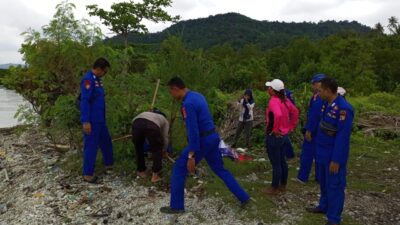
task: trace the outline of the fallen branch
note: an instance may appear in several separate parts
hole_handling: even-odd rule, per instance
[[[123,136],[116,138],[112,140],[113,142],[121,140],[127,139],[132,137],[132,135],[126,135],[124,136]]]

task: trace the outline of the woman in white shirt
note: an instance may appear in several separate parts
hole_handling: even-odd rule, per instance
[[[236,136],[234,140],[234,144],[231,146],[236,148],[237,142],[243,130],[245,130],[245,145],[248,149],[251,136],[251,132],[253,124],[254,117],[253,113],[253,109],[255,105],[254,99],[252,93],[251,89],[246,89],[244,94],[242,98],[238,100],[237,105],[240,109],[240,114],[239,121],[236,133]]]

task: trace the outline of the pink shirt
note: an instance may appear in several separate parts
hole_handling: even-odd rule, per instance
[[[268,107],[266,111],[266,128],[269,124],[269,113],[272,112],[274,118],[272,131],[276,134],[286,135],[292,131],[296,128],[298,122],[299,112],[297,108],[293,105],[289,99],[286,99],[286,102],[284,103],[276,96],[272,96],[269,102]]]

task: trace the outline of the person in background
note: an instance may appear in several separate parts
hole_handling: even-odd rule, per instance
[[[230,172],[224,168],[223,161],[219,148],[220,138],[215,126],[205,97],[199,93],[189,90],[185,85],[182,79],[176,77],[169,80],[168,85],[170,94],[174,99],[182,101],[182,105],[181,110],[187,132],[188,140],[188,147],[184,149],[174,165],[171,177],[171,200],[169,206],[161,207],[160,212],[168,214],[176,214],[185,212],[184,199],[186,176],[195,172],[196,165],[204,158],[211,169],[225,184],[241,203],[243,207],[249,202],[250,198],[248,194],[243,189]]]
[[[250,89],[246,89],[244,94],[242,98],[238,100],[237,104],[240,109],[240,113],[238,126],[236,131],[236,135],[232,147],[235,148],[237,144],[237,142],[243,130],[245,130],[245,144],[246,148],[249,148],[250,141],[253,122],[254,118],[253,111],[255,104],[252,92]]]
[[[343,97],[344,98],[345,98],[346,92],[346,90],[342,87],[338,87],[337,93]]]
[[[164,113],[163,113],[157,109],[154,109],[150,112],[143,112],[138,115],[133,119],[132,124],[132,140],[134,144],[136,152],[137,162],[137,168],[138,176],[142,178],[146,177],[145,153],[144,148],[145,142],[147,139],[150,150],[152,153],[153,164],[151,181],[154,183],[161,180],[160,173],[162,169],[162,162],[163,152],[166,152],[168,145],[168,141],[169,123]]]
[[[113,157],[112,140],[106,124],[105,101],[105,93],[101,78],[105,76],[111,64],[105,58],[99,58],[94,63],[92,69],[85,74],[81,81],[80,86],[81,95],[80,96],[80,110],[81,114],[80,119],[83,128],[84,138],[83,136],[84,144],[83,177],[84,181],[91,183],[96,183],[97,178],[94,174],[98,146],[101,150],[103,155],[103,162],[107,171],[111,171],[113,167]]]
[[[317,74],[313,76],[311,81],[313,94],[310,99],[308,107],[306,124],[304,128],[305,132],[304,136],[304,140],[302,145],[302,149],[300,157],[300,166],[296,181],[302,184],[307,183],[309,178],[313,162],[315,162],[315,180],[318,182],[319,172],[317,163],[315,161],[316,147],[316,135],[321,115],[321,109],[323,104],[323,100],[319,96],[318,90],[321,84],[321,80],[327,76],[324,74]]]
[[[296,128],[298,120],[299,113],[297,109],[286,96],[285,93],[284,83],[280,79],[275,79],[269,82],[266,82],[267,92],[271,96],[266,113],[266,148],[269,159],[272,165],[272,182],[271,186],[263,190],[264,193],[268,195],[275,195],[286,190],[288,174],[288,166],[286,160],[286,154],[283,147],[289,142],[288,134]]]
[[[288,141],[285,145],[284,147],[286,155],[287,161],[290,163],[294,163],[297,161],[292,143],[290,139],[290,137],[288,137]],[[295,98],[294,97],[293,92],[288,89],[285,89],[285,94],[288,100],[290,100],[293,105],[296,106],[295,102]]]
[[[322,114],[317,133],[316,141],[317,143],[316,160],[319,165],[320,183],[320,190],[321,192],[318,206],[311,208],[307,208],[307,212],[327,214],[327,225],[336,225],[341,223],[341,214],[343,210],[345,195],[347,168],[347,163],[349,158],[350,144],[350,138],[352,130],[352,124],[354,116],[354,112],[352,107],[342,96],[337,94],[338,84],[333,78],[323,78],[319,90],[320,96],[325,102],[322,108]]]

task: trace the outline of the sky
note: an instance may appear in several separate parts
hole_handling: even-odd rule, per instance
[[[172,6],[166,10],[173,15],[180,15],[182,20],[199,18],[222,13],[233,12],[240,13],[254,19],[261,20],[293,22],[317,22],[323,20],[342,20],[357,21],[361,23],[372,27],[379,22],[385,26],[387,25],[387,19],[391,16],[400,17],[400,0],[245,0],[174,0]],[[23,63],[22,56],[18,51],[24,40],[20,34],[30,28],[38,30],[49,22],[55,12],[55,6],[62,0],[0,0],[0,64],[13,63]],[[115,35],[106,28],[97,18],[88,16],[85,6],[91,4],[96,4],[105,9],[109,9],[112,3],[117,2],[121,2],[124,0],[68,0],[77,6],[74,12],[76,19],[86,18],[94,23],[98,23],[101,27],[103,32],[107,37]],[[157,24],[145,22],[150,32],[156,32],[164,29],[171,25],[170,23],[161,23]]]

